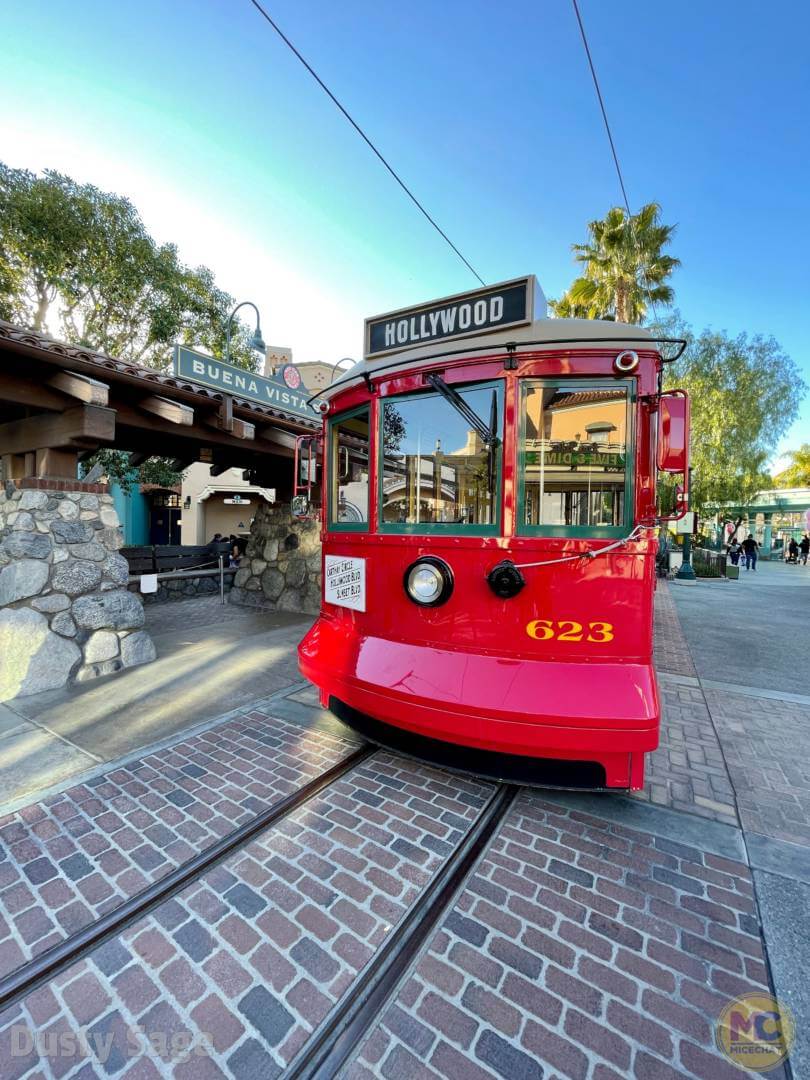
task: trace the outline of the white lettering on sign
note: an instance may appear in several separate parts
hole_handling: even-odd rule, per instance
[[[365,559],[326,555],[324,570],[324,600],[329,603],[359,611],[366,611]]]
[[[405,344],[434,339],[439,335],[452,335],[456,330],[463,331],[469,329],[472,325],[479,327],[494,325],[503,319],[504,301],[502,296],[495,296],[476,301],[474,305],[467,303],[434,311],[405,319],[384,323],[384,345],[386,349]]]

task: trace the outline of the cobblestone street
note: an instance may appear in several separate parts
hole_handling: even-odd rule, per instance
[[[255,816],[304,790],[302,801],[273,824],[78,959],[62,966],[28,993],[10,993],[0,1020],[2,1078],[105,1077],[257,1080],[306,1074],[307,1055],[338,1017],[363,1006],[402,928],[421,919],[459,849],[477,842],[498,785],[458,777],[375,748],[353,764],[360,742],[319,706],[313,689],[299,682],[200,730],[91,771],[0,820],[0,989],[32,959],[58,947]],[[740,992],[775,992],[797,1015],[797,1042],[790,1061],[767,1075],[798,1078],[807,1074],[806,938],[796,913],[806,909],[810,866],[810,773],[805,763],[810,701],[754,687],[719,689],[699,679],[679,615],[675,585],[657,590],[656,653],[663,710],[661,745],[649,761],[646,790],[633,797],[519,789],[471,858],[472,868],[364,1021],[363,1035],[345,1049],[337,1075],[359,1078],[643,1080],[730,1080],[740,1074],[715,1047],[715,1025],[721,1009]],[[305,787],[331,767],[344,771],[309,797]]]

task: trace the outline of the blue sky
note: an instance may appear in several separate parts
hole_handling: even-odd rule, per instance
[[[1,0],[5,60],[0,70],[0,159],[16,166],[51,167],[131,197],[157,239],[175,241],[185,261],[210,265],[223,288],[260,304],[267,341],[292,347],[298,361],[360,355],[363,316],[475,286],[475,280],[428,225],[247,0],[140,0],[136,6],[87,0]],[[381,4],[376,0],[267,0],[270,12],[389,158],[488,283],[535,271],[548,295],[557,295],[576,275],[569,244],[584,238],[585,223],[619,202],[618,187],[572,9],[565,0],[508,0],[500,5],[474,0]],[[784,19],[751,0],[654,4],[640,0],[580,1],[633,206],[655,198],[678,229],[672,250],[684,263],[673,282],[680,311],[693,325],[774,335],[810,378],[805,268],[810,229],[809,65],[810,5],[793,5]],[[810,398],[781,448],[810,440]]]

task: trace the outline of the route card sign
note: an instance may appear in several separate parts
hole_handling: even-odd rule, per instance
[[[524,325],[546,315],[545,298],[534,274],[471,292],[459,294],[365,320],[365,356],[369,358],[436,342],[443,342]]]
[[[329,603],[364,612],[366,607],[365,559],[326,555],[324,571],[324,600]]]

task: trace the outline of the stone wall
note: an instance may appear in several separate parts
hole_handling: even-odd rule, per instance
[[[289,504],[265,504],[257,509],[243,563],[237,571],[229,602],[267,609],[317,614],[320,608],[321,594],[321,549],[319,520],[301,520],[292,518]]]
[[[219,572],[217,569],[213,574],[195,576],[191,570],[182,577],[158,580],[158,592],[152,593],[140,594],[140,574],[135,581],[130,581],[129,590],[139,594],[145,605],[186,599],[190,597],[218,593],[220,589]],[[224,587],[226,594],[230,592],[237,569],[226,568],[224,572]]]
[[[61,687],[72,681],[83,681],[156,659],[155,648],[144,626],[144,609],[139,597],[127,592],[128,564],[118,553],[123,541],[112,497],[101,492],[19,488],[10,480],[0,492],[0,701]]]

